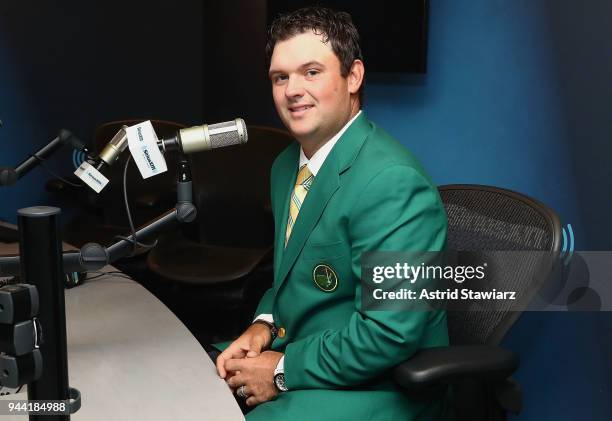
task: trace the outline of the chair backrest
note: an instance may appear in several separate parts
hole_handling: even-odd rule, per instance
[[[139,198],[143,200],[148,197],[167,197],[171,199],[165,207],[174,205],[176,198],[176,178],[178,159],[178,154],[172,152],[165,155],[168,171],[164,173],[144,180],[133,161],[129,164],[127,175],[127,183],[128,193],[131,203]],[[123,203],[122,188],[124,165],[130,153],[124,152],[114,164],[104,172],[109,181],[109,185],[95,198],[97,204],[101,204],[104,210],[106,222],[112,225],[128,226]],[[147,119],[131,119],[109,122],[102,124],[95,129],[93,143],[96,152],[99,153],[108,143],[123,125],[131,126]],[[174,122],[161,120],[150,120],[158,138],[174,136],[178,130],[187,127],[182,124]],[[131,205],[135,225],[140,225],[160,215],[159,207],[145,208]]]
[[[561,226],[557,214],[545,205],[522,194],[501,188],[478,185],[445,185],[438,188],[448,216],[448,250],[476,252],[479,260],[488,262],[489,268],[496,267],[495,276],[489,282],[488,286],[499,291],[516,291],[517,303],[528,304],[545,282],[553,267],[554,258],[558,256],[561,244]],[[501,306],[499,302],[485,301],[478,311],[448,311],[449,332],[451,344],[498,344],[521,313],[509,304]],[[522,259],[519,267],[508,267],[508,262],[499,254],[490,251],[543,251],[551,253],[533,253],[533,258]],[[544,254],[551,258],[542,258]]]
[[[193,155],[194,199],[198,208],[199,232],[199,242],[222,246],[256,248],[267,248],[273,244],[274,224],[271,211],[270,198],[270,171],[275,158],[294,140],[287,131],[263,126],[247,126],[248,142],[243,145],[222,148]]]

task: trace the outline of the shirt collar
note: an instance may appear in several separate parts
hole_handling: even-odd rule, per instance
[[[299,168],[306,164],[311,172],[315,177],[334,146],[348,128],[361,113],[361,109],[350,121],[346,123],[344,127],[318,150],[313,155],[310,160],[305,156],[302,146],[300,149]]]

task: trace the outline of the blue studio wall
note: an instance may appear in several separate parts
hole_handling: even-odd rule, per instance
[[[516,190],[540,199],[558,211],[562,220],[576,227],[578,239],[584,238],[579,207],[575,200],[577,188],[571,164],[570,141],[559,98],[556,64],[552,57],[550,28],[546,4],[541,1],[498,1],[482,0],[458,1],[432,0],[430,4],[428,70],[425,76],[373,76],[373,82],[366,87],[366,109],[370,117],[397,137],[421,159],[437,184],[464,183],[489,184]]]
[[[59,4],[52,2],[24,2],[16,0],[0,1],[0,118],[5,124],[0,130],[0,166],[13,167],[55,137],[61,128],[69,129],[86,143],[91,144],[94,127],[105,122],[129,118],[170,120],[186,124],[201,124],[203,104],[202,87],[203,74],[202,3],[198,0],[182,0],[178,2],[157,2],[108,0],[104,2],[84,2],[77,0],[65,0]],[[38,167],[11,187],[0,187],[0,218],[15,222],[15,211],[23,206],[42,205],[58,205],[68,214],[71,210],[67,204],[57,203],[52,195],[45,192],[45,182],[54,177]],[[67,175],[74,171],[70,149],[66,146],[49,159],[47,166],[56,173]]]
[[[41,146],[52,139],[55,134],[47,133],[43,130],[42,113],[31,100],[31,93],[26,81],[21,75],[19,69],[15,65],[15,60],[6,44],[6,39],[0,36],[0,118],[3,122],[3,127],[0,127],[0,167],[13,167],[25,159],[28,153],[33,152],[31,139],[40,139],[37,145]],[[6,187],[0,187],[0,220],[14,221],[16,210],[20,208],[45,203],[46,194],[40,181],[43,176],[41,168],[37,168],[26,178],[22,179],[18,185]]]
[[[519,191],[542,201],[557,211],[563,224],[572,223],[578,250],[610,250],[612,226],[612,171],[609,163],[612,156],[612,120],[607,116],[612,98],[612,29],[608,23],[612,12],[612,3],[605,0],[578,1],[486,0],[430,0],[428,70],[426,75],[373,75],[367,78],[365,110],[371,118],[399,139],[420,158],[437,184],[464,183],[489,184]],[[520,353],[521,366],[515,377],[524,387],[524,409],[516,420],[605,420],[612,411],[612,313],[527,313],[512,328],[503,345]]]
[[[428,71],[424,76],[368,75],[365,110],[370,118],[398,138],[419,157],[437,184],[462,183],[489,184],[513,189],[539,199],[556,210],[565,224],[572,223],[578,250],[610,250],[612,223],[612,180],[609,162],[612,155],[612,119],[606,117],[612,97],[612,30],[608,24],[612,4],[606,0],[573,1],[566,0],[430,0]],[[123,40],[119,35],[89,51],[86,41],[79,44],[75,30],[107,33],[112,17],[90,5],[94,11],[82,9],[89,20],[59,27],[47,22],[47,28],[65,32],[59,38],[69,41],[70,51],[85,55],[70,62],[68,68],[85,63],[88,67],[65,74],[48,67],[57,57],[53,52],[29,54],[41,33],[33,31],[30,38],[15,37],[28,33],[16,23],[8,29],[0,23],[0,118],[6,123],[0,130],[0,166],[15,165],[29,152],[49,141],[62,124],[86,138],[95,123],[115,118],[150,116],[200,124],[202,113],[201,88],[189,84],[202,79],[202,62],[172,74],[173,81],[183,81],[183,86],[160,85],[157,92],[150,90],[156,80],[131,68],[118,69],[110,63],[97,62],[101,48],[109,58],[115,54],[124,59],[131,55],[117,48]],[[607,313],[561,314],[525,313],[511,331],[503,345],[520,353],[522,363],[516,377],[525,389],[525,408],[516,420],[608,419],[612,409],[612,317]],[[14,220],[14,211],[20,207],[53,202],[44,191],[45,174],[38,168],[14,187],[0,189],[0,218]],[[195,34],[177,32],[175,42],[187,53],[203,49],[185,40],[193,40]],[[191,3],[193,23],[201,14],[195,0],[154,12],[160,18]],[[27,7],[14,2],[13,16],[29,17]],[[146,54],[155,65],[169,63],[155,60],[156,48],[150,48]],[[63,95],[55,85],[58,79],[66,84],[69,95]],[[134,89],[140,100],[125,96],[126,88]],[[175,99],[170,104],[156,100],[161,97]],[[235,113],[239,97],[231,101]],[[58,14],[51,5],[45,13]],[[51,168],[63,168],[57,161]],[[97,79],[89,80],[90,71]]]

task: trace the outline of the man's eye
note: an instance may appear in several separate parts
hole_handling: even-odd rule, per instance
[[[319,72],[318,70],[314,70],[312,69],[307,71],[307,75],[312,77],[316,76]]]
[[[287,76],[285,75],[278,75],[274,77],[273,80],[276,83],[282,82],[286,80],[287,80]]]

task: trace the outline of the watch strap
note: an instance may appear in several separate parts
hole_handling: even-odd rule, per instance
[[[274,377],[274,383],[277,389],[281,392],[286,392],[289,390],[288,389],[285,382],[285,377],[284,373],[280,372],[282,373],[277,373]]]

